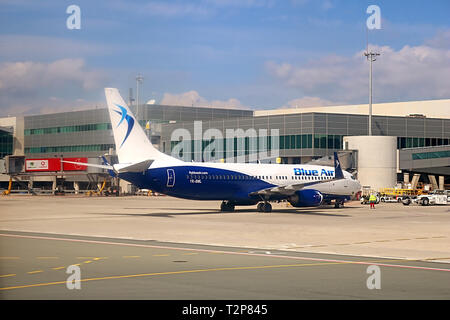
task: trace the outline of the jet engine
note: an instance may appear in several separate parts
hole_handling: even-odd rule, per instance
[[[295,207],[313,207],[321,205],[323,198],[323,196],[319,191],[311,189],[308,189],[304,190],[300,190],[295,192],[295,194],[289,197],[288,200],[291,205]]]

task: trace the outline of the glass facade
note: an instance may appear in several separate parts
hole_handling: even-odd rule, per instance
[[[11,133],[0,130],[0,158],[2,158],[13,153],[13,136]]]
[[[314,148],[321,149],[342,149],[343,139],[344,135],[334,135],[305,134],[301,135],[287,135],[279,136],[279,150],[310,149]],[[260,148],[262,145],[264,150],[268,151],[272,150],[272,145],[271,136],[262,138],[260,137],[255,138],[247,137],[243,138],[223,139],[217,140],[218,145],[223,153],[226,154],[228,146],[233,148],[235,157],[239,154],[243,154],[247,155],[261,151]],[[182,153],[188,150],[188,154],[183,156],[192,157],[195,152],[195,145],[201,146],[202,151],[215,140],[211,140],[207,141],[203,140],[188,140],[184,146],[182,151],[179,156],[183,157]],[[182,141],[170,141],[170,152]]]
[[[311,134],[305,134],[301,135],[286,135],[280,136],[280,139],[279,144],[280,150],[302,149],[308,149],[312,148],[313,144],[313,135]]]
[[[442,138],[433,138],[413,137],[398,137],[397,140],[397,148],[400,149],[406,148],[425,147],[434,146],[449,145],[450,141],[450,139]]]
[[[89,124],[69,126],[51,127],[47,128],[25,129],[24,132],[24,136],[35,135],[53,134],[62,133],[80,132],[87,131],[108,130],[112,130],[111,123],[99,123],[95,124]]]
[[[258,153],[262,142],[267,151],[278,149],[280,157],[323,157],[343,148],[343,136],[367,135],[367,115],[320,113],[300,113],[254,116],[252,111],[218,109],[187,107],[173,107],[153,105],[148,105],[140,109],[140,125],[145,128],[146,122],[150,121],[153,135],[159,139],[153,142],[160,145],[163,152],[171,153],[178,141],[172,141],[172,133],[179,128],[185,129],[194,137],[194,121],[202,121],[202,133],[209,129],[218,129],[224,137],[228,129],[256,130],[259,135],[262,129],[269,135],[273,129],[279,132],[277,144],[269,140],[264,142],[257,138],[236,138],[232,141],[222,139],[219,143],[224,153],[233,146],[236,155]],[[95,109],[82,111],[25,117],[24,144],[26,153],[36,154],[74,152],[90,152],[90,156],[101,154],[114,144],[107,109]],[[450,144],[450,119],[444,119],[373,116],[373,135],[397,136],[398,149],[417,147],[437,146]],[[201,137],[195,138],[200,140],[185,141],[190,144],[183,150],[198,159],[198,152],[208,147],[212,140],[202,142]],[[3,141],[2,152],[5,147]]]
[[[55,153],[62,154],[67,152],[79,155],[97,156],[105,153],[110,147],[114,147],[114,142],[108,109],[92,109],[88,110],[28,116],[24,116],[24,151],[26,155],[46,157]],[[227,119],[231,119],[239,117],[253,117],[253,110],[242,110],[194,107],[147,105],[140,105],[139,110],[139,123],[144,129],[148,120],[152,124],[152,139],[155,144],[159,144],[159,136],[157,140],[155,134],[162,124],[176,123],[181,121]],[[137,107],[133,105],[132,112]]]
[[[412,158],[413,160],[432,159],[448,157],[450,157],[450,151],[439,151],[435,152],[412,153]]]
[[[63,146],[55,146],[33,147],[25,147],[25,153],[29,154],[38,153],[45,153],[78,152],[86,152],[107,151],[111,148],[115,148],[114,144],[100,144],[96,145],[85,145]]]

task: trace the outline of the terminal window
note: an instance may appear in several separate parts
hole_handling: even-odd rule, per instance
[[[3,131],[0,130],[0,158],[2,158],[13,153],[13,137],[10,133]]]

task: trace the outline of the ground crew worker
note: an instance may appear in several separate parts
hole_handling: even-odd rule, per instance
[[[375,195],[373,194],[371,194],[369,198],[370,208],[374,208],[375,210],[375,204],[377,199]]]

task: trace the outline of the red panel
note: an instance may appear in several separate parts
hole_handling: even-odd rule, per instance
[[[60,158],[42,158],[40,159],[26,159],[25,162],[25,170],[28,172],[39,172],[56,171],[60,171],[61,169],[61,162]]]
[[[66,171],[85,171],[87,168],[87,166],[74,164],[70,163],[65,163],[64,161],[63,166],[63,170]],[[82,158],[66,158],[62,159],[65,161],[69,161],[83,163],[88,163],[88,158],[84,157],[80,157]]]

